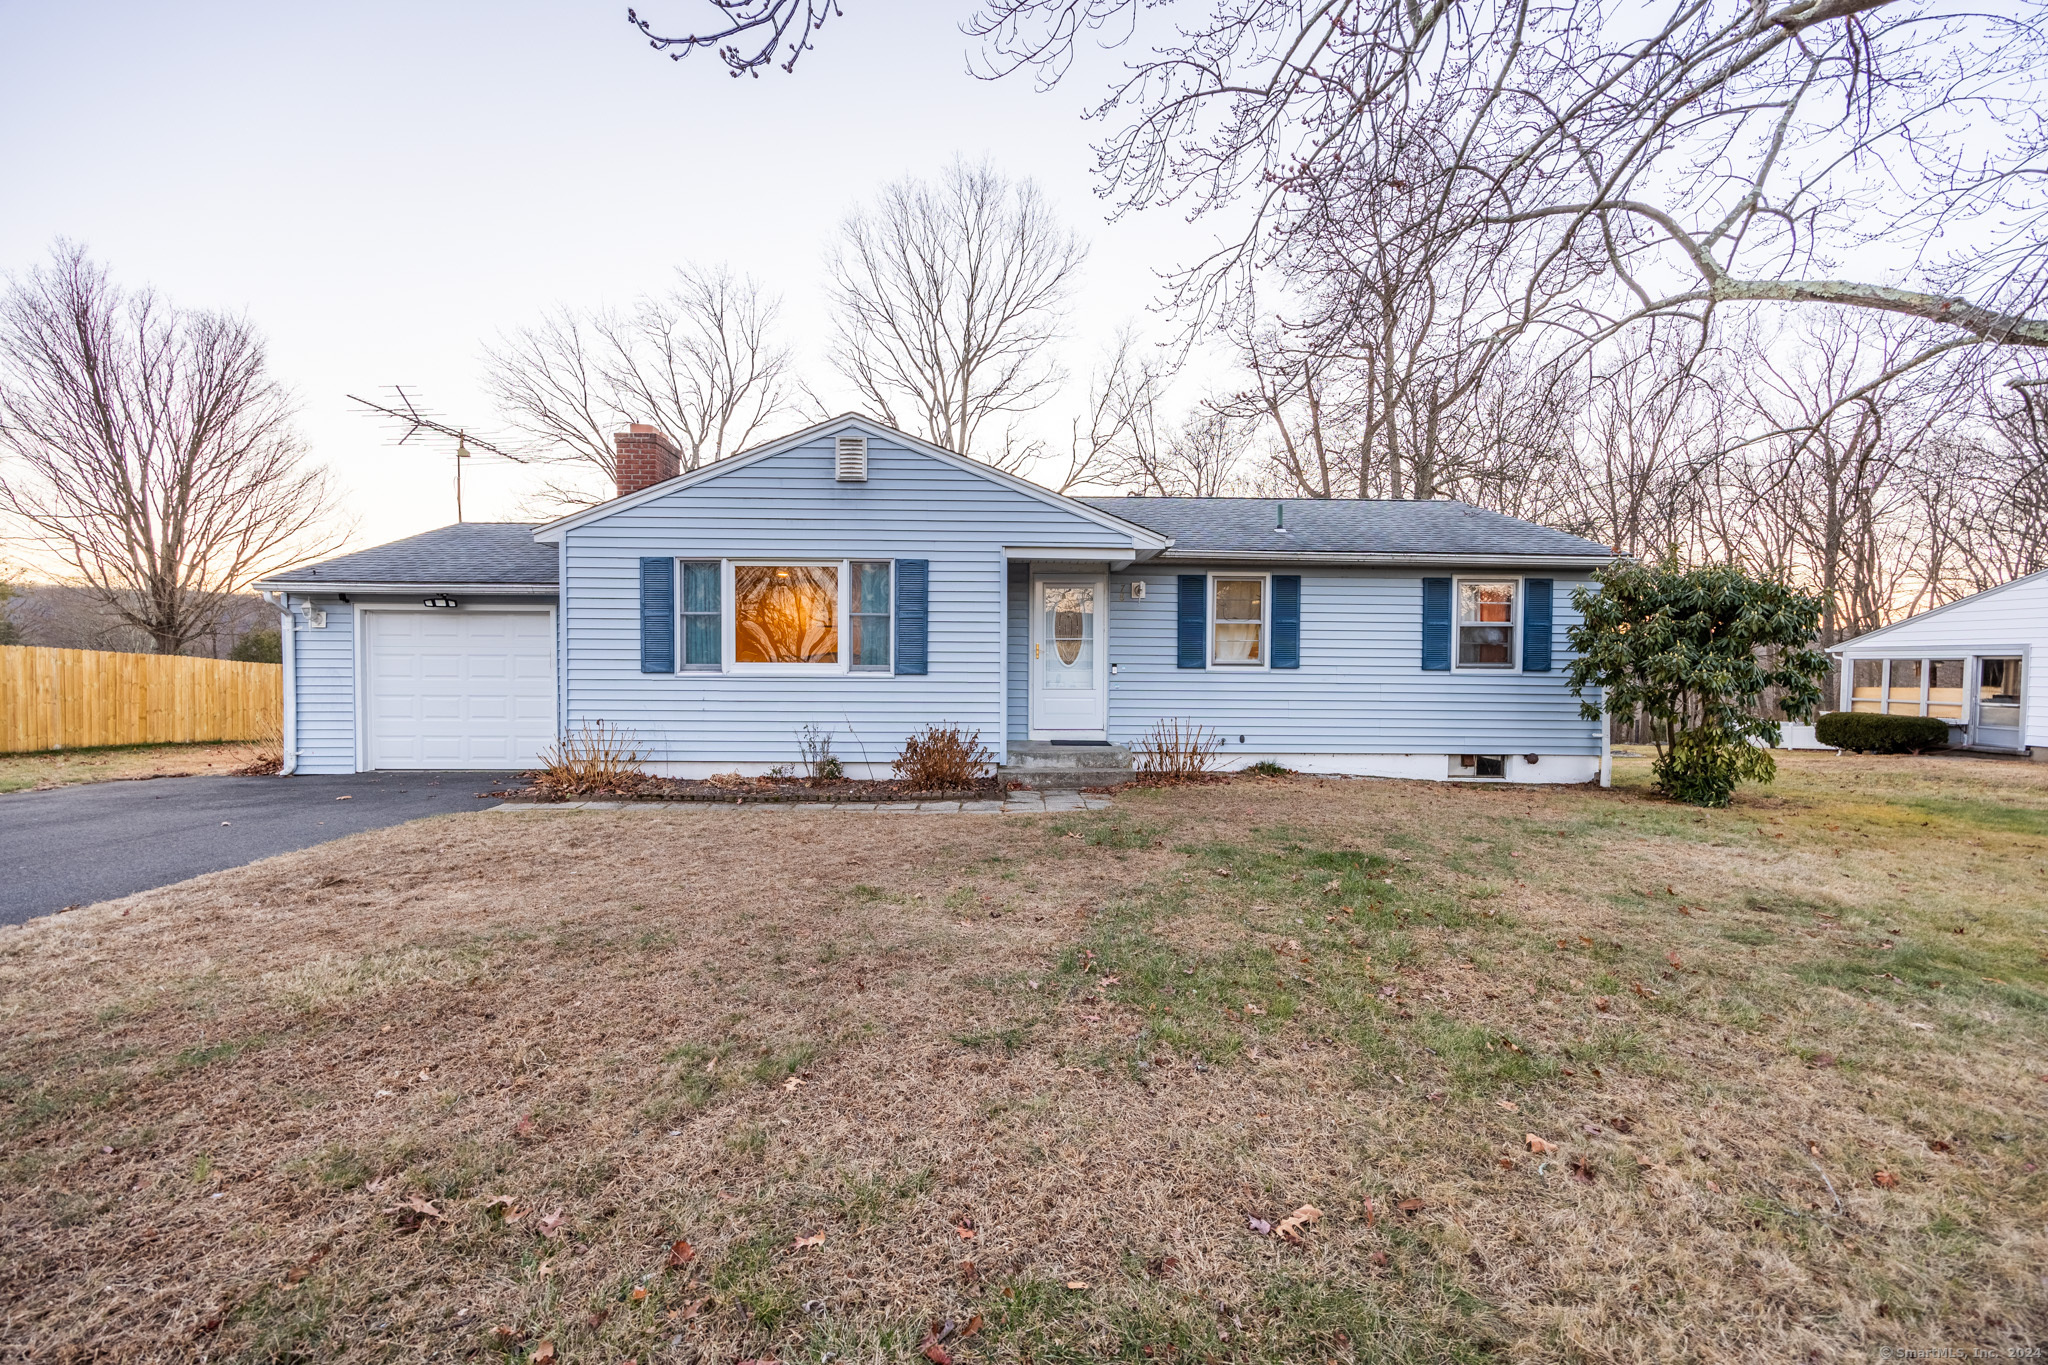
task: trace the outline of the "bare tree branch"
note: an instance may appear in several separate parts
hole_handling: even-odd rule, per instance
[[[534,326],[511,333],[486,350],[485,384],[504,420],[548,458],[601,475],[605,486],[592,490],[573,476],[553,490],[554,501],[572,505],[603,499],[615,477],[614,431],[631,422],[653,422],[678,443],[685,471],[742,450],[794,407],[789,352],[777,335],[780,304],[750,279],[725,270],[683,267],[668,291],[644,296],[625,312],[555,308]]]

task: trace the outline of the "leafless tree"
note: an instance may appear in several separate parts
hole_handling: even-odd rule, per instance
[[[1086,397],[1086,411],[1070,420],[1068,448],[1056,489],[1063,493],[1090,486],[1117,485],[1140,444],[1156,432],[1156,412],[1166,380],[1165,368],[1145,353],[1144,345],[1130,327],[1120,331],[1103,363],[1091,379]]]
[[[1690,561],[1705,557],[1712,534],[1707,521],[1707,505],[1715,495],[1722,454],[1727,444],[1727,414],[1717,392],[1685,364],[1689,348],[1660,341],[1652,331],[1611,348],[1589,374],[1585,403],[1575,429],[1579,453],[1568,521],[1585,534],[1634,557],[1653,560],[1675,554]]]
[[[246,318],[174,307],[149,291],[124,292],[77,245],[59,242],[50,263],[11,281],[0,303],[0,449],[12,458],[0,477],[0,509],[125,621],[146,633],[156,652],[173,655],[215,628],[236,589],[285,562],[334,547],[342,540],[325,471],[306,465],[289,395],[268,373],[263,340]]]
[[[828,288],[837,319],[833,363],[882,419],[950,449],[1014,469],[1036,457],[1038,449],[1006,438],[996,445],[989,423],[1036,409],[1051,397],[1063,377],[1052,355],[1086,251],[1077,238],[1062,227],[1032,181],[1011,181],[989,166],[955,163],[932,184],[912,177],[884,188],[874,205],[849,214],[828,260]]]
[[[643,296],[626,310],[554,308],[536,325],[510,333],[486,350],[486,386],[504,420],[545,455],[603,480],[597,489],[575,479],[552,491],[555,501],[569,506],[607,498],[616,473],[613,432],[631,422],[652,422],[677,442],[686,471],[744,449],[793,407],[789,350],[777,335],[780,303],[749,278],[717,268],[680,267],[667,291]]]

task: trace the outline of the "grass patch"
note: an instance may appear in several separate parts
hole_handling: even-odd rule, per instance
[[[985,1322],[948,1352],[967,1361],[1323,1362],[1843,1356],[1924,1345],[1929,1324],[1980,1349],[2023,1347],[2048,1312],[2039,1064],[2048,1047],[2040,837],[1976,822],[1990,806],[2048,807],[2048,770],[2014,764],[1782,755],[1780,783],[1704,813],[1648,797],[1644,761],[1623,759],[1617,790],[1260,779],[1121,793],[1109,811],[1000,820],[720,809],[523,820],[462,816],[362,835],[21,930],[4,945],[11,1027],[0,1037],[0,1198],[10,1214],[10,1312],[86,1359],[146,1359],[172,1342],[219,1360],[529,1359],[548,1341],[562,1360],[918,1360],[932,1322]],[[1298,1246],[1255,1231],[1305,1203],[1324,1212]],[[88,1267],[114,1265],[141,1293],[109,1312]]]

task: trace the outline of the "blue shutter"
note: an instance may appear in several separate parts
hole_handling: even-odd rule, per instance
[[[640,559],[640,596],[641,672],[646,673],[674,673],[676,669],[675,644],[675,583],[676,561],[669,557],[649,557]]]
[[[928,560],[896,560],[895,568],[895,673],[901,675],[926,675],[928,671]]]
[[[1297,669],[1300,661],[1301,581],[1300,575],[1274,575],[1271,579],[1272,605],[1272,641],[1269,664],[1274,668]]]
[[[1553,579],[1525,579],[1524,584],[1524,628],[1522,654],[1522,671],[1527,672],[1549,672],[1552,668],[1553,610]]]
[[[1422,583],[1422,621],[1421,668],[1425,671],[1450,671],[1452,666],[1451,640],[1452,580],[1448,578],[1423,578]]]
[[[1197,575],[1178,575],[1178,667],[1185,669],[1200,669],[1205,667],[1206,653],[1206,612],[1207,576]]]

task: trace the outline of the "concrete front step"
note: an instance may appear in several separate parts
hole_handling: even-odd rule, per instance
[[[1073,790],[1079,788],[1116,785],[1131,780],[1134,771],[1130,750],[1117,745],[1070,745],[1045,742],[1022,742],[1009,745],[1008,762],[997,774],[1007,783],[1019,783],[1034,790]]]

